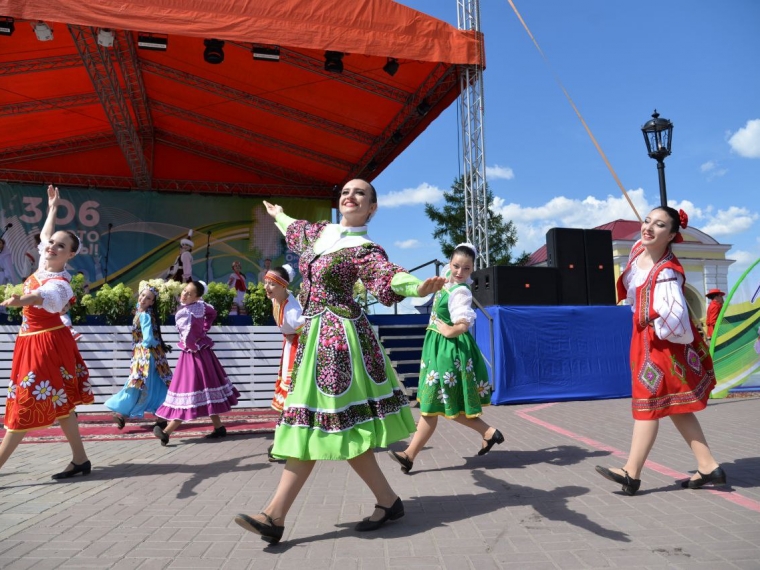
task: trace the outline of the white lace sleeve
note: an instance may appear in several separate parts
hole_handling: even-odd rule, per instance
[[[470,328],[475,321],[476,315],[472,307],[472,293],[468,287],[461,286],[452,290],[449,297],[448,306],[452,324],[462,321],[465,321]]]
[[[654,291],[653,308],[660,316],[654,320],[655,333],[660,339],[679,344],[690,344],[694,339],[691,327],[687,304],[682,291],[683,276],[671,269],[663,269],[658,276]]]
[[[61,279],[50,279],[34,291],[39,294],[43,299],[42,308],[51,313],[60,313],[73,296],[73,292],[68,282]]]

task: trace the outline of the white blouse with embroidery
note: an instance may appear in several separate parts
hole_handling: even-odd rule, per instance
[[[653,321],[655,333],[660,339],[679,344],[689,344],[694,340],[689,317],[688,309],[682,288],[684,279],[681,274],[669,268],[664,268],[659,274],[654,288],[652,301],[654,311],[660,316]],[[622,279],[627,291],[627,302],[635,311],[636,299],[636,289],[645,283],[650,271],[641,270],[634,260]]]
[[[34,291],[41,296],[43,300],[41,308],[51,313],[61,313],[63,309],[74,295],[73,291],[69,283],[71,276],[67,271],[59,272],[53,272],[42,270],[38,270],[35,275],[40,282],[45,282]]]
[[[468,287],[456,287],[449,293],[448,306],[449,312],[452,324],[456,324],[463,321],[467,323],[468,328],[474,324],[476,318],[476,314],[472,307],[472,293]],[[449,282],[445,287],[450,287],[455,284]]]

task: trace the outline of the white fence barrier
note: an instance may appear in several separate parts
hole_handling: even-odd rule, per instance
[[[282,335],[276,326],[213,326],[209,333],[215,344],[214,350],[231,380],[240,393],[238,407],[250,408],[269,407],[272,399],[282,347]],[[122,388],[129,375],[132,341],[129,326],[92,326],[76,325],[76,330],[83,334],[78,342],[79,350],[90,370],[90,381],[95,394],[95,404],[79,407],[81,411],[106,411],[103,403],[113,394]],[[19,325],[2,325],[0,331],[0,414],[5,412],[6,389],[10,375],[13,350]],[[174,326],[163,326],[161,330],[165,342],[175,349],[166,355],[173,370],[180,352],[176,347],[178,332]]]

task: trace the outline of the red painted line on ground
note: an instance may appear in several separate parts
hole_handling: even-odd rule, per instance
[[[526,409],[514,412],[521,418],[559,434],[584,444],[592,448],[608,452],[617,457],[627,459],[627,454],[622,451],[592,439],[575,433],[553,424],[529,415],[531,413],[554,405],[557,403],[545,403]],[[760,512],[760,502],[743,496],[734,491],[729,492],[705,487],[700,491],[706,491],[733,503],[753,511]],[[679,479],[685,479],[691,476],[674,470],[666,466],[648,460],[644,465],[648,468],[663,475]]]

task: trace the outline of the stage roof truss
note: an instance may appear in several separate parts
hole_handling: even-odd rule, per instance
[[[115,135],[135,179],[136,186],[141,189],[151,189],[151,174],[144,152],[143,146],[134,124],[115,68],[112,64],[110,50],[97,44],[97,29],[70,25],[69,30],[82,60],[114,131]]]
[[[63,0],[53,3],[0,0],[0,13],[15,18],[17,25],[12,37],[0,37],[0,131],[7,135],[0,142],[0,181],[71,186],[242,195],[275,195],[336,200],[335,187],[358,175],[372,180],[430,124],[459,94],[459,67],[479,63],[479,37],[389,0],[362,0],[362,9],[346,9],[345,0],[260,0],[254,3],[228,3],[221,12],[217,0],[157,0],[155,5],[132,4],[128,14],[118,0]],[[225,61],[211,66],[203,60],[203,41],[209,38],[224,40]],[[147,51],[137,48],[137,34],[147,32],[167,38],[167,51]],[[44,21],[56,30],[52,41],[40,43],[28,23]],[[324,54],[329,50],[344,53],[342,74],[326,71]],[[252,47],[279,48],[277,64],[253,59]],[[113,33],[113,45],[98,45],[98,34],[105,28]],[[384,68],[391,57],[401,65],[391,71]],[[150,18],[157,8],[164,16]]]

